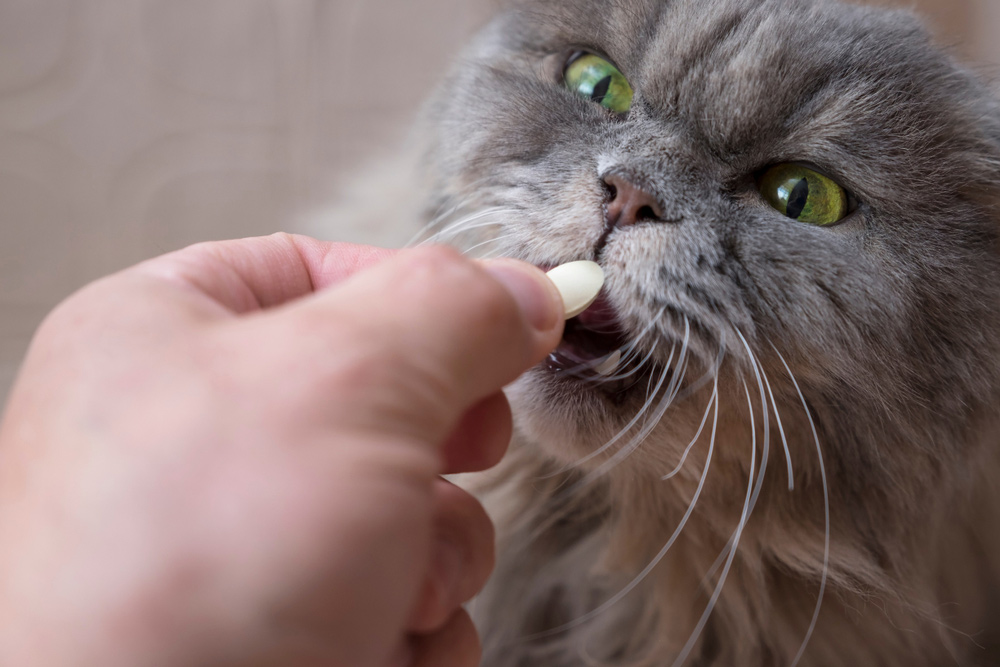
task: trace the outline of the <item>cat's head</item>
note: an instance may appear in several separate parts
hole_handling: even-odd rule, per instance
[[[514,3],[482,34],[428,109],[435,143],[428,165],[436,177],[436,210],[469,213],[489,252],[550,266],[577,259],[596,259],[607,271],[606,289],[597,307],[568,326],[565,342],[549,363],[529,372],[512,391],[521,433],[554,458],[592,468],[612,461],[640,476],[670,473],[701,424],[706,441],[718,406],[720,429],[747,446],[728,455],[748,465],[753,421],[759,440],[767,419],[773,449],[784,440],[796,475],[811,479],[817,468],[813,423],[829,469],[868,498],[893,484],[908,498],[948,468],[967,464],[968,427],[997,395],[998,301],[997,203],[1000,192],[1000,113],[986,89],[936,49],[911,15],[813,0],[544,0]],[[592,369],[616,348],[626,357],[608,379]]]

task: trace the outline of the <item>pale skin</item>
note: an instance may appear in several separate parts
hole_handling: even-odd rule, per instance
[[[510,260],[478,264],[442,247],[393,252],[278,235],[197,246],[152,260],[87,286],[52,312],[35,337],[0,424],[0,664],[39,667],[253,666],[342,667],[468,667],[478,664],[478,639],[462,605],[481,588],[493,565],[493,526],[478,503],[439,474],[484,469],[499,461],[510,437],[510,409],[500,389],[558,345],[562,330],[562,301],[552,284],[534,267]]]

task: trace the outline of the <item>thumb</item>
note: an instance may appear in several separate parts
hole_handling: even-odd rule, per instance
[[[355,409],[345,405],[337,416],[338,424],[441,443],[469,408],[497,392],[543,358],[559,343],[563,328],[563,301],[554,285],[538,268],[515,260],[473,261],[446,247],[429,247],[405,251],[353,276],[336,287],[290,305],[298,317],[323,326],[324,321],[347,363],[337,375],[350,378]]]

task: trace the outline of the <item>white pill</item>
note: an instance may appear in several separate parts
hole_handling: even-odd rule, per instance
[[[622,358],[621,350],[616,350],[609,355],[599,364],[594,367],[594,370],[599,374],[606,377],[614,374],[617,370]]]
[[[555,284],[563,299],[565,311],[565,319],[570,319],[577,316],[593,304],[603,286],[605,278],[603,270],[597,263],[590,261],[574,261],[554,268],[547,273],[551,281]]]

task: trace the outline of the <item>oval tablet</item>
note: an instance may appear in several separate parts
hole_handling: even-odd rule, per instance
[[[547,275],[557,288],[563,299],[565,311],[565,319],[570,319],[577,316],[589,307],[596,299],[604,283],[605,278],[603,270],[597,263],[590,261],[574,261],[556,267],[550,270]]]

